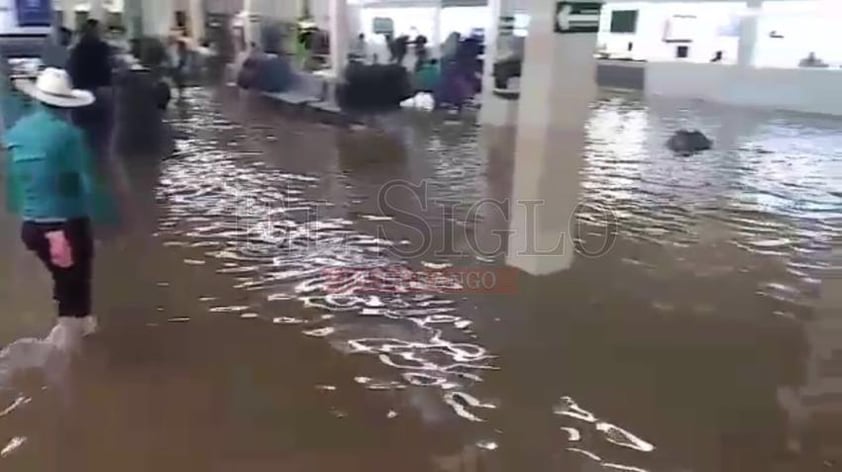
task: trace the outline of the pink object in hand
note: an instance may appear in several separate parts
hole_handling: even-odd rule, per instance
[[[73,258],[72,249],[69,242],[66,237],[64,231],[54,231],[46,234],[50,247],[51,262],[59,268],[69,268],[73,266]]]

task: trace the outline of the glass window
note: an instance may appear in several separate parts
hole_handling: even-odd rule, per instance
[[[611,25],[610,31],[613,33],[635,33],[637,28],[638,10],[616,10],[612,12]]]

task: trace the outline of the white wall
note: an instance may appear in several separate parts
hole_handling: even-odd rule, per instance
[[[472,29],[479,28],[488,30],[491,25],[491,10],[487,7],[451,7],[442,10],[441,21],[442,40],[446,39],[451,32],[458,32],[464,36],[470,33]]]
[[[360,12],[362,32],[370,37],[374,37],[373,28],[373,19],[377,17],[386,17],[394,19],[395,35],[407,34],[411,36],[417,33],[430,38],[434,37],[435,7],[399,7],[395,8],[365,7]],[[441,29],[442,39],[446,38],[450,33],[456,31],[464,35],[469,33],[473,28],[488,28],[491,20],[489,7],[453,7],[443,9],[441,15]]]
[[[645,91],[646,95],[698,99],[741,106],[769,108],[842,116],[842,96],[839,92],[839,85],[842,81],[842,70],[832,69],[743,68],[718,64],[700,64],[669,62],[650,62],[646,67],[646,80]]]
[[[606,4],[603,9],[598,44],[605,47],[613,56],[627,57],[637,60],[668,60],[675,59],[676,48],[680,44],[664,42],[665,29],[669,19],[674,15],[693,15],[697,17],[692,35],[693,43],[681,44],[689,46],[690,56],[684,61],[695,62],[709,62],[717,51],[723,51],[726,64],[736,62],[737,36],[722,35],[732,26],[734,17],[745,10],[745,6],[739,3],[721,1],[700,3],[676,2],[653,3],[649,2],[629,2]],[[616,10],[635,10],[639,11],[638,15],[637,32],[632,34],[610,33],[612,12]],[[631,53],[626,52],[629,41],[634,44]]]
[[[163,37],[169,35],[174,21],[174,16],[172,10],[172,6],[168,0],[132,0],[139,1],[142,5],[143,31],[145,35]]]
[[[300,17],[301,9],[298,0],[251,0],[250,7],[253,12],[269,18],[291,20],[296,20]]]
[[[815,52],[819,58],[836,67],[842,66],[842,4],[842,0],[798,1],[788,0],[782,1],[767,0],[763,6],[763,13],[758,23],[759,36],[755,58],[755,65],[761,67],[795,67],[810,52]],[[784,36],[783,40],[768,37],[770,31],[776,31]]]
[[[373,19],[379,17],[390,18],[393,20],[395,36],[404,34],[411,35],[415,33],[422,34],[429,38],[433,35],[435,16],[435,9],[430,7],[409,7],[387,8],[374,7],[376,8],[363,8],[360,13],[361,19],[362,32],[369,38],[374,38],[376,37],[373,31]]]
[[[724,51],[724,64],[736,63],[737,45],[736,26],[747,10],[743,2],[710,1],[706,2],[664,2],[630,1],[605,4],[603,11],[599,41],[613,56],[628,57],[637,60],[675,60],[676,44],[663,42],[666,23],[674,15],[694,15],[698,18],[690,47],[690,56],[685,62],[708,62],[718,50]],[[762,67],[797,67],[800,60],[813,50],[824,61],[834,66],[842,65],[842,4],[842,0],[765,0],[758,24],[758,34],[755,65]],[[610,33],[611,13],[616,10],[630,10],[639,9],[637,33],[631,34]],[[769,38],[772,31],[784,34],[784,39]],[[626,53],[628,42],[634,42],[633,52]]]
[[[237,13],[243,9],[243,0],[205,0],[205,7],[208,12],[216,14],[233,14]]]
[[[330,0],[310,0],[310,12],[316,25],[321,29],[328,31],[330,30]]]
[[[102,4],[107,11],[114,12],[121,12],[125,11],[124,0],[103,0]],[[68,2],[74,5],[74,10],[77,11],[90,12],[92,2],[80,0],[72,0]],[[61,8],[61,2],[55,2],[57,8]]]

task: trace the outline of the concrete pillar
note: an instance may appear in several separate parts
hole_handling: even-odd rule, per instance
[[[259,18],[256,12],[259,8],[259,2],[256,0],[243,0],[243,9],[240,13],[242,21],[245,44],[247,49],[252,42],[259,45]]]
[[[309,6],[313,21],[315,22],[318,28],[330,31],[330,18],[331,4],[333,0],[310,0]]]
[[[336,77],[341,76],[347,62],[348,44],[350,40],[348,31],[347,0],[330,0],[329,23],[330,21],[330,56],[331,70]]]
[[[61,5],[62,17],[61,22],[63,27],[70,28],[68,29],[74,30],[76,29],[75,20],[75,8],[76,4],[75,0],[61,0],[60,5]]]
[[[189,0],[189,12],[188,12],[190,24],[190,30],[193,38],[198,41],[205,37],[205,4],[204,0]]]
[[[491,27],[486,34],[486,50],[483,75],[483,90],[481,99],[480,122],[485,125],[501,127],[514,125],[517,117],[517,101],[501,99],[493,94],[494,84],[493,72],[494,64],[499,56],[501,43],[507,42],[513,33],[514,15],[514,0],[488,0],[492,16]],[[545,8],[553,8],[548,4]]]
[[[279,17],[285,21],[292,22],[297,22],[301,14],[302,7],[298,0],[289,0],[285,2],[276,2],[281,7],[279,13]]]
[[[754,62],[756,47],[758,28],[758,22],[762,6],[763,0],[747,0],[746,5],[747,9],[747,13],[740,22],[737,64],[741,67],[752,67]]]
[[[124,24],[126,25],[128,38],[133,39],[142,37],[145,33],[143,23],[143,9],[141,0],[124,0],[123,10],[124,18]]]
[[[89,0],[89,19],[95,19],[101,22],[105,20],[106,18],[105,6],[104,5],[103,0]]]
[[[571,232],[574,228],[571,222],[577,208],[585,139],[585,126],[589,116],[589,108],[597,93],[595,77],[596,62],[594,55],[597,39],[596,31],[556,33],[556,5],[545,0],[531,0],[529,9],[530,19],[518,112],[509,243],[507,264],[536,275],[543,275],[569,268],[573,261],[575,249]]]
[[[364,28],[362,20],[363,5],[358,3],[347,3],[347,14],[349,31],[348,38],[354,42],[359,35],[364,33]],[[367,38],[369,41],[371,38]]]
[[[301,10],[300,0],[244,0],[242,16],[245,27],[246,43],[254,42],[261,45],[261,31],[262,25],[269,25],[274,23],[281,22],[288,26],[289,30],[284,32],[285,38],[291,43],[281,46],[285,50],[290,51],[294,50],[292,43],[292,27],[298,20]]]
[[[76,22],[76,2],[72,0],[60,0],[59,7],[61,10],[61,18],[56,18],[55,21],[65,28],[76,29],[75,20]]]
[[[262,17],[271,19],[287,21],[296,21],[300,14],[300,4],[298,0],[244,0],[243,6],[243,10]]]
[[[173,2],[170,0],[139,0],[142,18],[143,34],[146,36],[161,37],[165,37],[169,35],[172,27],[174,17]]]
[[[429,43],[431,57],[441,57],[441,48],[443,41],[441,25],[443,5],[443,0],[437,0],[435,7],[433,29],[432,36]]]

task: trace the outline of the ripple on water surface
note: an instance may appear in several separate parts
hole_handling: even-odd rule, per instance
[[[482,372],[494,368],[494,357],[464,333],[471,322],[458,314],[458,301],[446,295],[441,285],[426,286],[421,278],[411,276],[416,269],[394,253],[393,248],[405,242],[386,240],[358,230],[358,221],[387,222],[389,217],[361,214],[354,222],[319,194],[324,176],[289,173],[250,157],[244,129],[224,119],[208,97],[196,97],[189,101],[192,113],[173,122],[181,130],[177,156],[166,161],[156,198],[167,211],[160,221],[160,237],[173,248],[187,245],[206,249],[206,257],[185,259],[186,264],[203,265],[233,277],[236,288],[265,294],[266,303],[299,299],[303,312],[319,311],[333,315],[260,314],[260,318],[278,325],[301,325],[302,335],[324,339],[348,353],[370,356],[395,371],[395,379],[372,380],[365,385],[370,390],[399,390],[408,385],[439,389],[443,405],[454,405],[455,413],[467,408],[452,400],[458,389],[466,390],[482,378]],[[254,307],[216,303],[208,308],[212,314],[257,317]],[[220,149],[213,137],[221,133],[233,136],[226,149]],[[462,398],[473,399],[471,395],[461,392]],[[436,267],[447,267],[442,263],[431,263]]]
[[[388,223],[392,218],[362,212],[349,214],[325,198],[325,187],[352,189],[365,183],[339,172],[334,175],[311,175],[284,171],[258,159],[243,128],[224,119],[209,96],[200,93],[187,100],[192,113],[173,122],[183,132],[175,158],[167,160],[156,196],[166,210],[159,227],[166,246],[205,249],[206,258],[187,258],[184,262],[232,276],[236,288],[264,294],[268,303],[300,300],[303,313],[260,313],[260,319],[294,327],[308,337],[322,338],[348,353],[371,356],[397,374],[392,379],[357,377],[358,383],[372,390],[400,390],[412,386],[435,392],[456,416],[473,423],[485,423],[500,405],[474,396],[470,387],[496,366],[495,356],[466,332],[472,321],[463,316],[462,302],[437,286],[420,286],[412,271],[447,267],[456,261],[425,262],[417,268],[394,250],[406,242],[387,240],[362,231],[365,223]],[[817,279],[829,266],[825,256],[842,230],[842,200],[837,190],[842,177],[842,140],[835,126],[740,117],[754,126],[733,132],[725,111],[688,108],[664,112],[624,99],[606,99],[596,104],[588,127],[589,139],[582,179],[584,205],[578,216],[587,229],[585,239],[606,228],[605,211],[611,211],[625,240],[662,247],[674,256],[674,263],[702,278],[726,277],[752,268],[736,266],[725,251],[723,257],[694,257],[694,247],[727,247],[750,254],[784,260],[792,280],[768,280],[756,287],[759,295],[807,304]],[[423,145],[429,153],[425,177],[430,177],[432,200],[448,208],[444,221],[467,223],[484,220],[464,209],[485,195],[488,163],[478,149],[476,128],[468,127],[455,139],[444,131],[433,133]],[[612,470],[645,470],[616,462],[611,450],[628,450],[638,455],[656,450],[653,444],[579,406],[571,397],[564,397],[554,411],[565,422],[559,427],[569,440],[569,450]],[[669,133],[679,127],[710,129],[718,139],[715,151],[688,157],[672,156],[662,146]],[[241,315],[255,308],[214,302],[211,313]],[[644,258],[622,258],[629,267],[655,273],[658,262]],[[674,311],[670,301],[652,300],[653,310]],[[480,447],[493,451],[499,443],[484,437]],[[225,149],[219,149],[218,134],[233,136]],[[362,203],[366,198],[348,196],[351,204]],[[699,305],[699,312],[712,312],[713,306]]]

